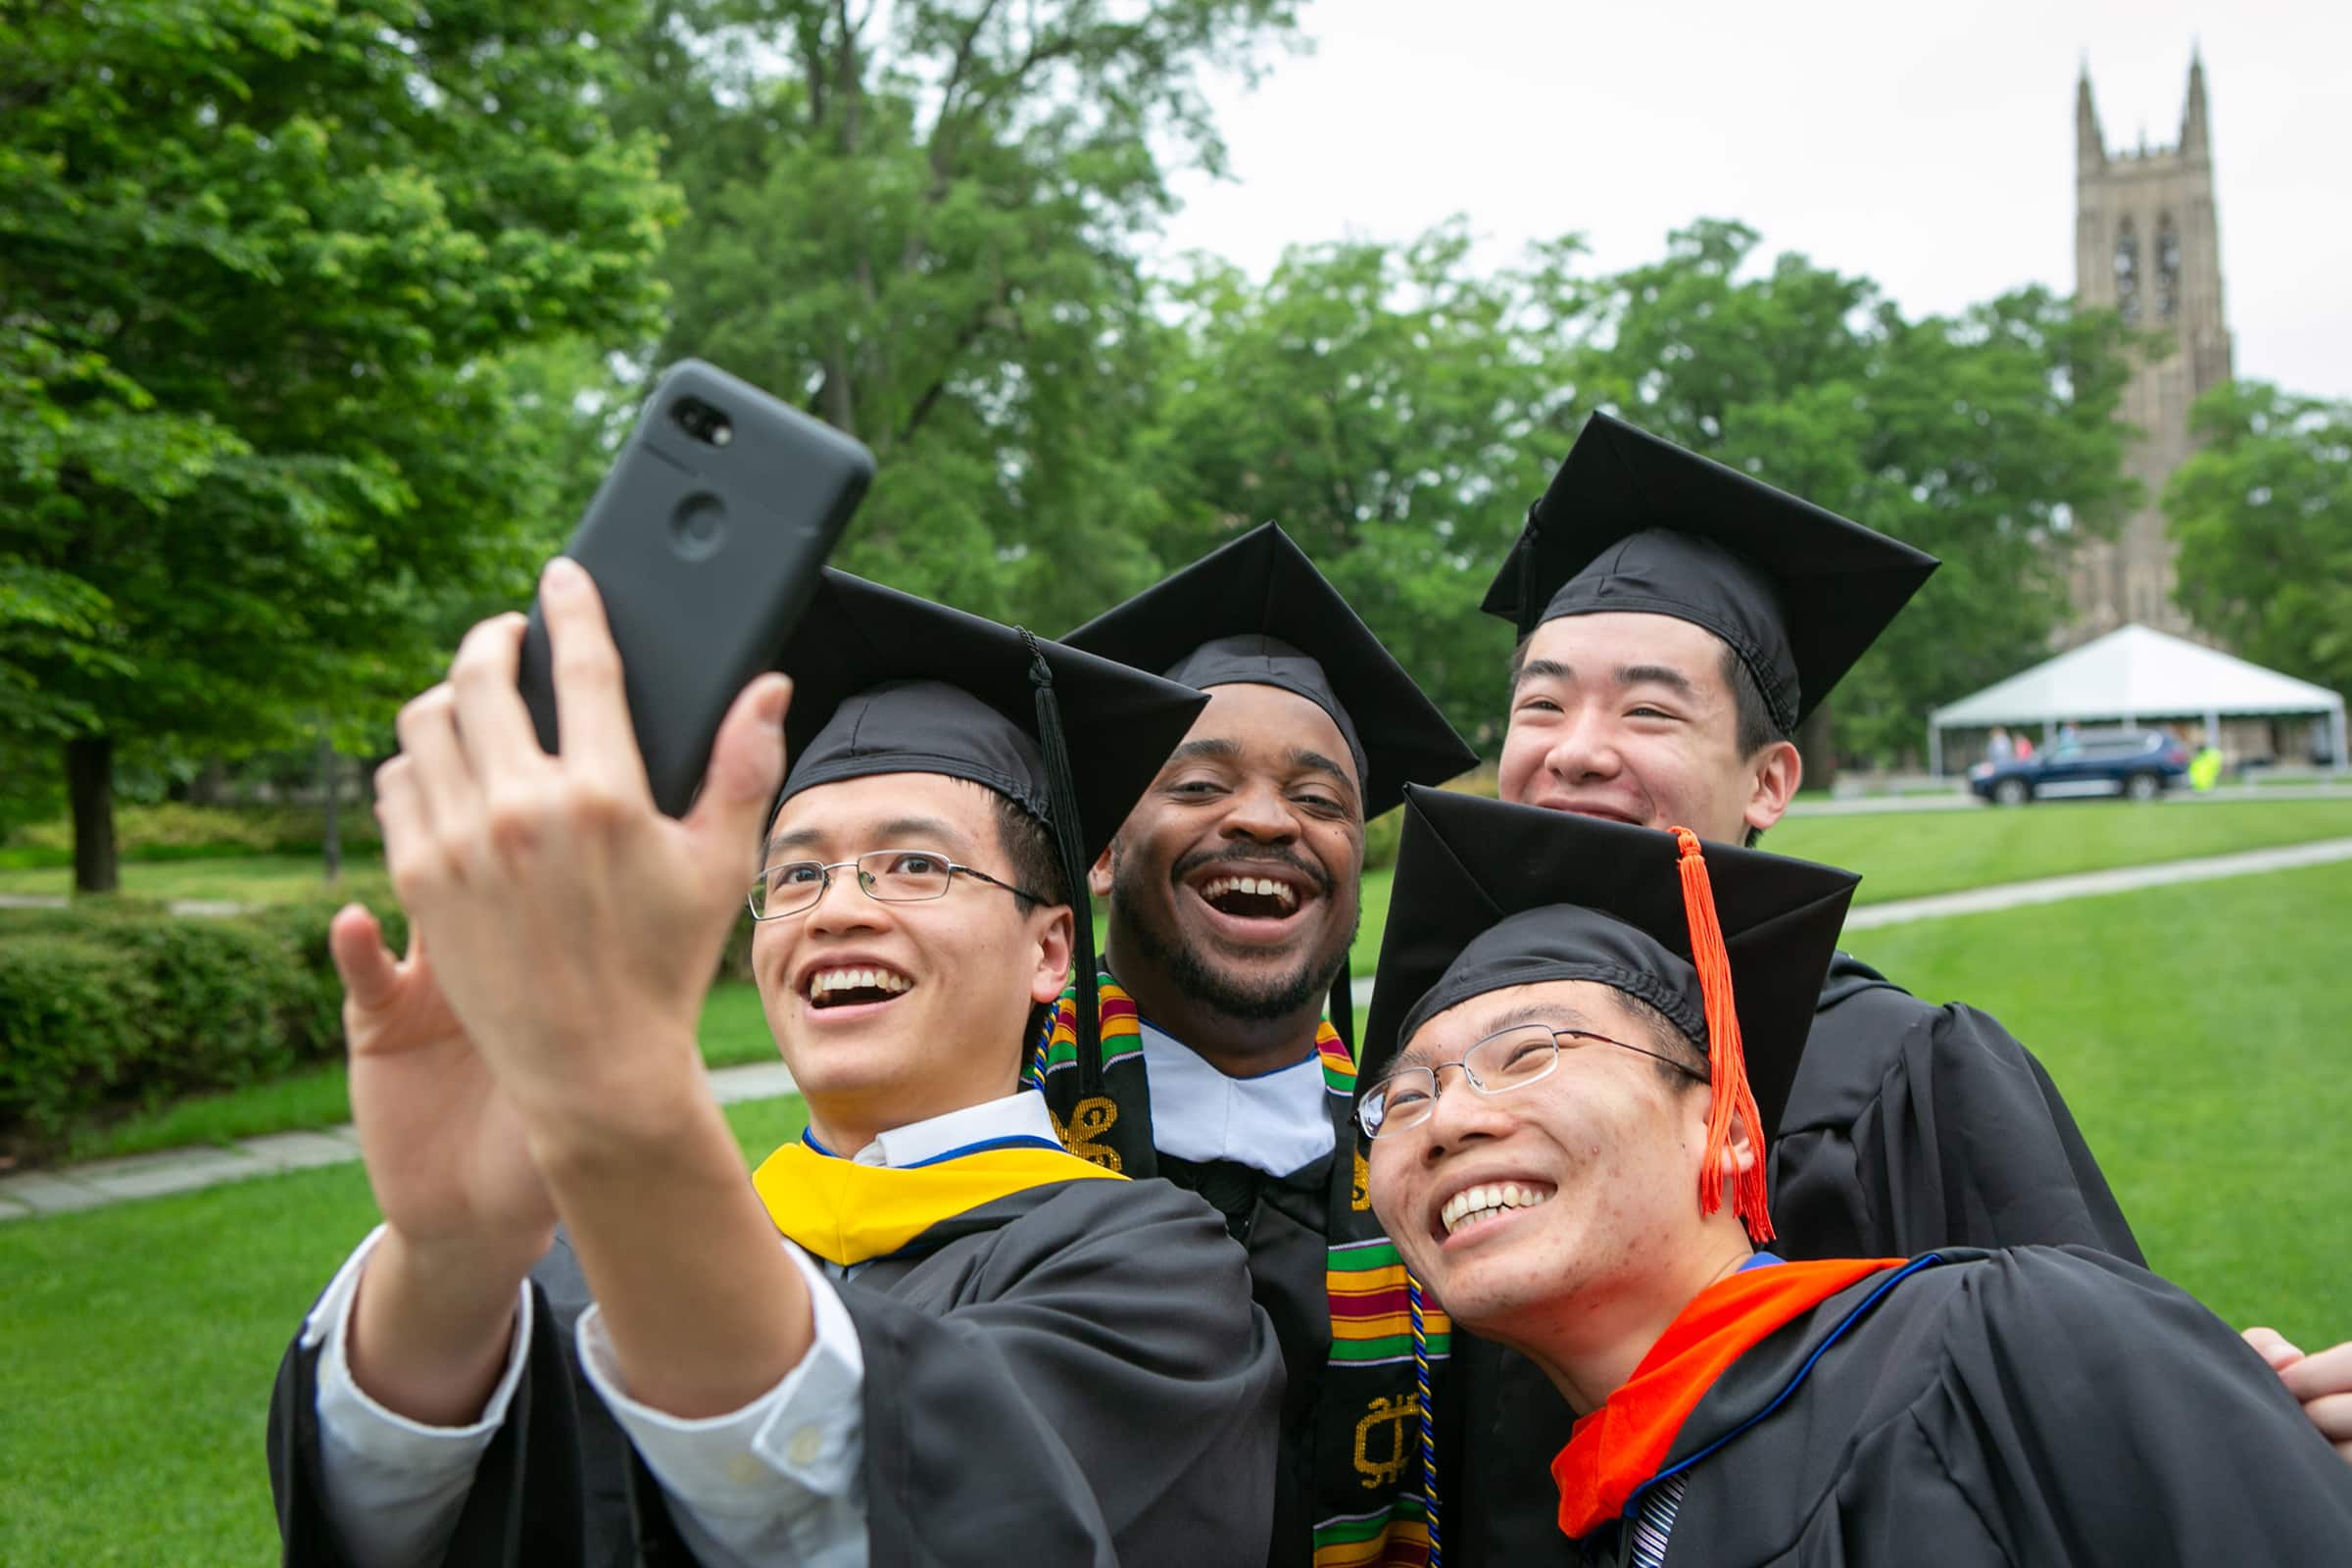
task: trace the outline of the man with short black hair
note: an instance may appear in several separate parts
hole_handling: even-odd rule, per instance
[[[651,805],[597,591],[575,564],[558,561],[543,581],[564,752],[541,754],[514,686],[521,618],[500,616],[470,633],[447,682],[402,711],[403,754],[378,778],[389,863],[416,935],[409,960],[396,963],[365,910],[345,909],[330,935],[346,990],[355,1119],[384,1221],[322,1296],[280,1370],[270,1444],[286,1559],[299,1563],[999,1563],[1171,1564],[1248,1559],[1266,1539],[1280,1361],[1238,1249],[1211,1208],[1165,1183],[1121,1179],[1064,1152],[1043,1100],[1018,1084],[1038,1008],[1055,1001],[1086,923],[1083,872],[1201,705],[1197,692],[830,571],[782,660],[799,686],[762,676],[730,710],[695,810],[672,822]],[[808,1107],[808,1132],[747,1174],[696,1053],[695,1019],[748,879],[761,1006]]]
[[[1550,1454],[1553,1543],[1514,1561],[1558,1560],[1563,1536],[1585,1562],[1695,1565],[2309,1562],[2333,1561],[2352,1539],[2352,1481],[2256,1352],[2178,1289],[2094,1248],[1934,1249],[1919,1256],[1785,1260],[1778,1253],[1764,1153],[1799,1070],[1817,992],[1856,879],[1843,872],[1634,826],[1419,790],[1411,792],[1362,1068],[1373,1204],[1415,1276],[1459,1324],[1525,1356],[1574,1421]]]

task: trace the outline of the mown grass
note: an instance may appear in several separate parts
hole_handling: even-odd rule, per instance
[[[2344,1157],[2352,1105],[2343,1018],[2344,931],[2352,927],[2352,867],[2332,865],[1856,932],[1850,947],[1896,981],[1928,1000],[1963,999],[1994,1015],[2042,1059],[2061,1089],[2153,1264],[2239,1327],[2268,1322],[2310,1349],[2352,1337],[2352,1168]]]
[[[2188,858],[2352,835],[2352,799],[2285,800],[2177,800],[2151,805],[2113,801],[2053,801],[2013,808],[1789,816],[1765,836],[1762,847],[1777,853],[1842,865],[1864,875],[1855,902],[1868,904],[2112,867]]]
[[[277,1546],[264,1458],[265,1420],[274,1366],[313,1298],[376,1218],[363,1169],[354,1165],[272,1178],[96,1211],[0,1224],[0,1564],[154,1565],[158,1568],[274,1562]],[[728,1119],[751,1161],[798,1133],[807,1116],[797,1096],[728,1107]]]

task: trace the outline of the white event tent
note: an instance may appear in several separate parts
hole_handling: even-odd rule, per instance
[[[2342,695],[2220,652],[2133,623],[2057,656],[1970,696],[1936,710],[1929,717],[1930,769],[1940,776],[1942,736],[1945,730],[2029,725],[2049,730],[2062,723],[2118,722],[2129,725],[2150,720],[2202,719],[2208,739],[2217,745],[2222,718],[2325,715],[2330,720],[2332,765],[2341,770],[2346,759],[2346,705]]]

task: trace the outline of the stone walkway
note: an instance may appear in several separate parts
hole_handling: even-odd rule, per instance
[[[293,1132],[241,1140],[230,1147],[172,1151],[0,1177],[0,1222],[38,1213],[62,1212],[188,1191],[263,1175],[354,1161],[361,1157],[353,1131],[348,1124],[320,1132]],[[2278,871],[2352,860],[2352,837],[2272,849],[2075,874],[1868,906],[1851,911],[1844,927],[1850,932],[1961,914],[1987,912],[2167,885]],[[721,1103],[772,1098],[794,1092],[793,1079],[781,1061],[719,1069],[710,1076]],[[1368,1011],[1372,980],[1361,976],[1352,987],[1358,1018]]]

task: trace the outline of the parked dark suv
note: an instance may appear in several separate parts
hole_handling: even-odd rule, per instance
[[[2004,805],[2018,805],[2039,798],[2095,795],[2123,795],[2134,800],[2153,800],[2185,778],[2189,755],[2174,737],[2160,731],[2119,730],[2082,733],[2054,743],[2028,759],[1978,763],[1969,773],[1970,788],[1983,799]]]

